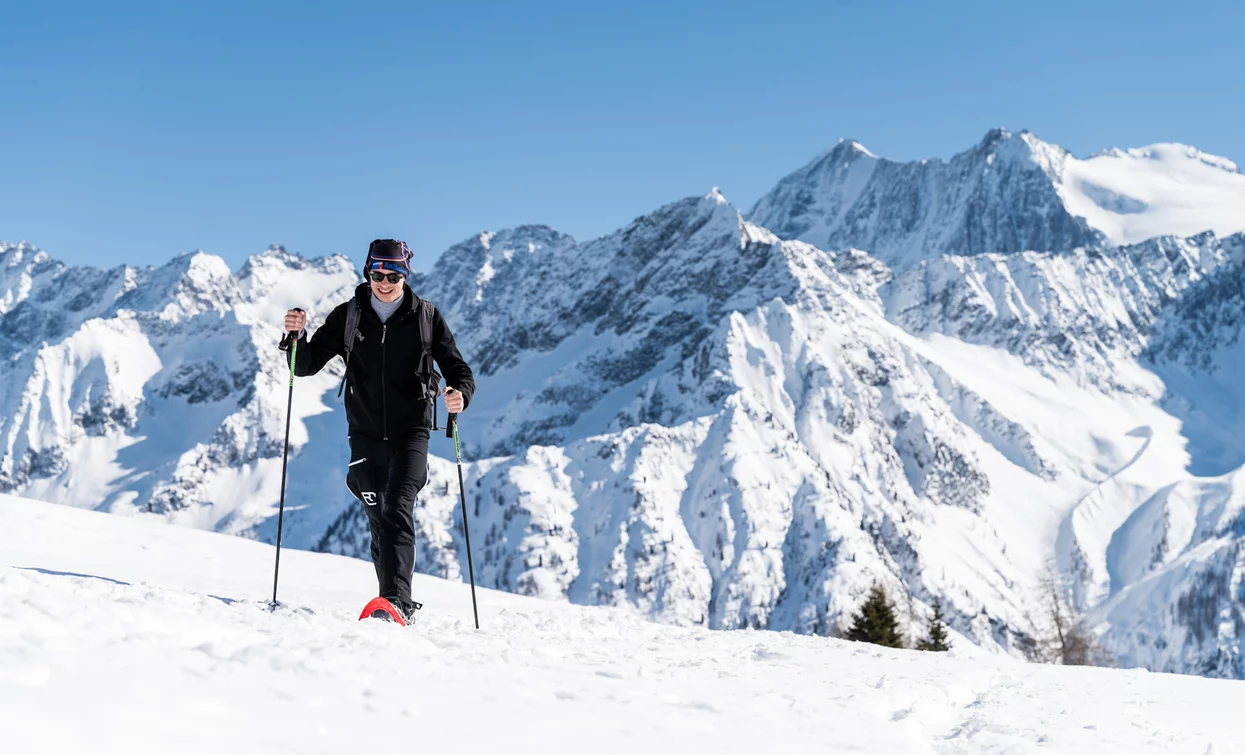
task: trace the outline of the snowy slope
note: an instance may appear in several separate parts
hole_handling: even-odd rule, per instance
[[[273,548],[245,540],[0,495],[0,742],[12,753],[232,753],[447,752],[752,753],[774,749],[872,753],[1124,752],[1202,755],[1245,752],[1245,725],[1235,713],[1245,700],[1241,683],[1125,671],[1037,666],[955,650],[946,655],[890,650],[829,639],[759,631],[720,633],[646,623],[620,609],[575,607],[481,590],[481,631],[471,629],[468,587],[422,576],[415,583],[428,604],[412,628],[355,620],[373,576],[367,563],[295,550],[282,553],[281,598],[288,608],[271,615],[263,608],[270,586]]]
[[[1245,361],[1239,339],[1245,292],[1242,283],[1245,235],[1221,239],[1206,233],[1188,240],[1160,239],[1105,252],[947,257],[923,263],[895,280],[890,314],[910,332],[954,338],[940,343],[943,350],[962,350],[969,344],[1006,349],[1041,374],[1070,382],[1059,394],[1048,394],[1026,414],[1019,406],[1007,413],[1045,443],[1060,445],[1088,463],[1076,471],[1085,485],[1061,516],[1053,554],[1075,606],[1090,613],[1104,643],[1124,664],[1236,677],[1242,673],[1239,650],[1245,624],[1237,608],[1239,569],[1234,562],[1244,534],[1231,513],[1214,508],[1230,493],[1242,464],[1243,396],[1235,376]],[[982,396],[1001,404],[998,379],[988,380]],[[1074,399],[1088,387],[1099,397],[1093,404]],[[999,357],[982,355],[981,366]]]
[[[1136,149],[1103,151],[1085,159],[1065,157],[1052,177],[1069,213],[1085,219],[1090,226],[1102,232],[1110,244],[1131,244],[1159,236],[1193,236],[1208,230],[1222,236],[1245,230],[1245,176],[1232,161],[1202,152],[1189,145],[1166,143]]]
[[[1082,160],[1026,131],[1015,134],[995,128],[975,147],[946,160],[899,163],[875,156],[856,141],[845,140],[786,178],[754,205],[747,218],[785,238],[803,240],[825,249],[864,248],[897,269],[945,254],[1009,253],[1029,250],[1065,252],[1078,247],[1132,244],[1159,236],[1193,236],[1209,230],[1223,236],[1245,230],[1245,177],[1231,161],[1179,144],[1159,144],[1139,149],[1109,150]]]
[[[1245,628],[1240,599],[1245,592],[1245,486],[1242,482],[1243,468],[1223,477],[1188,479],[1166,486],[1140,506],[1114,534],[1106,554],[1111,581],[1111,598],[1095,608],[1094,618],[1108,628],[1104,640],[1119,652],[1122,663],[1163,670],[1172,669],[1227,678],[1245,678],[1245,661],[1238,652]]]

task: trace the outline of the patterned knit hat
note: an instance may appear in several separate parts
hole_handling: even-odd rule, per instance
[[[387,271],[399,273],[409,280],[411,276],[409,262],[411,255],[410,249],[405,242],[394,239],[377,239],[372,241],[369,247],[365,268],[366,273],[373,271]]]

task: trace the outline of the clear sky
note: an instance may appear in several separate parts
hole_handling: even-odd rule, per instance
[[[1025,128],[1082,156],[1106,147],[1181,141],[1245,164],[1245,2],[1220,2],[831,0],[559,2],[147,2],[0,2],[0,240],[28,240],[68,263],[155,265],[199,247],[235,265],[274,242],[309,257],[339,252],[361,257],[374,236],[407,239],[424,269],[450,245],[484,229],[543,222],[584,239],[609,232],[667,202],[715,187],[745,209],[782,177],[843,137],[857,138],[877,154],[896,159],[945,158],[976,143],[990,127]]]

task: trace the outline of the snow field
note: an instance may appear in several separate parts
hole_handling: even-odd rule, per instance
[[[1040,667],[980,654],[897,651],[824,638],[758,631],[714,632],[653,624],[621,609],[582,607],[480,590],[481,631],[472,629],[468,586],[416,575],[414,592],[427,605],[412,628],[354,620],[374,585],[370,564],[349,558],[284,550],[280,596],[287,609],[267,612],[274,549],[260,543],[171,525],[0,496],[0,741],[8,753],[114,752],[242,753],[441,752],[739,752],[788,751],[882,753],[1245,753],[1245,727],[1236,713],[1245,699],[1242,683],[1129,671]]]

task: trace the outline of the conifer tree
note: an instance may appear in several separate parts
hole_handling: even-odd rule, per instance
[[[875,583],[859,613],[852,616],[852,625],[847,635],[847,639],[867,642],[889,647],[902,648],[904,644],[892,606],[883,587]]]
[[[926,651],[946,651],[950,649],[950,644],[939,598],[935,598],[933,605],[934,612],[928,623],[928,636],[918,641],[916,649]]]

